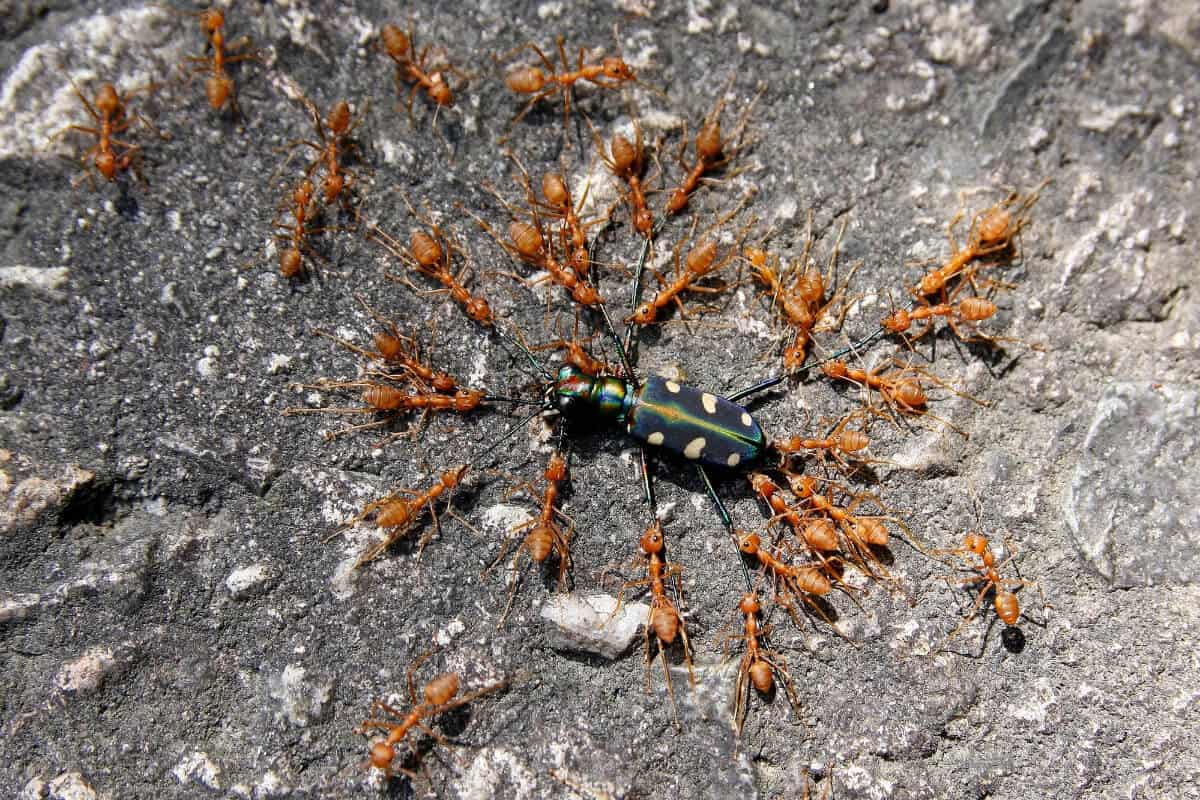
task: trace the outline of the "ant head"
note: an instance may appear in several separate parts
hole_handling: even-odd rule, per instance
[[[402,340],[392,334],[383,332],[376,332],[373,337],[373,342],[378,353],[385,360],[392,360],[404,352],[404,344]]]
[[[638,324],[652,324],[655,320],[655,314],[654,309],[651,303],[647,302],[638,306],[634,313],[628,321]]]
[[[369,753],[369,763],[374,767],[381,770],[388,771],[396,755],[395,747],[384,741],[379,741],[371,746]]]
[[[761,604],[755,592],[747,592],[741,599],[739,605],[739,611],[743,614],[749,615],[761,612]]]
[[[834,378],[845,378],[848,374],[848,368],[845,362],[840,360],[835,360],[822,365],[822,371],[827,377]]]
[[[547,481],[554,481],[556,482],[564,480],[566,476],[566,461],[562,455],[556,451],[552,455],[544,472],[544,476]]]
[[[114,153],[110,151],[100,151],[95,155],[94,163],[96,168],[107,180],[111,181],[115,180],[118,165],[118,161]]]
[[[95,107],[102,115],[110,117],[116,114],[121,105],[119,97],[113,85],[105,83],[100,89],[97,94],[95,101]]]
[[[341,193],[345,185],[345,175],[339,172],[327,174],[322,185],[324,197],[327,204],[335,201]]]
[[[472,297],[467,303],[465,309],[468,317],[483,325],[491,325],[494,319],[491,309],[486,300],[476,297]]]
[[[617,57],[608,57],[603,59],[601,66],[604,77],[614,80],[621,81],[631,81],[636,80],[636,75],[628,65],[621,59]]]
[[[199,23],[201,29],[207,36],[221,29],[224,25],[224,19],[223,12],[219,9],[215,8],[211,8],[204,11],[199,14]]]
[[[644,533],[639,540],[639,546],[647,555],[661,553],[664,546],[664,536],[661,523],[656,520]]]
[[[452,106],[454,101],[452,92],[440,71],[431,76],[432,84],[428,90],[428,94],[435,104],[439,106]]]
[[[756,533],[752,533],[742,536],[739,540],[739,548],[742,553],[749,555],[754,555],[758,553],[761,545],[761,539]]]
[[[964,547],[975,554],[982,555],[988,548],[988,542],[986,537],[978,533],[973,532],[967,534],[964,538]]]

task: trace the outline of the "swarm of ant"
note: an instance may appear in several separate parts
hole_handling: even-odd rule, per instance
[[[916,345],[943,323],[955,340],[993,348],[1014,340],[988,333],[1007,266],[1020,258],[1020,240],[1042,187],[1012,194],[972,217],[961,247],[951,234],[950,254],[903,289],[908,299],[855,341],[837,339],[856,300],[850,294],[854,270],[838,281],[835,274],[844,221],[823,272],[815,260],[812,215],[799,259],[789,262],[768,248],[769,230],[752,246],[745,241],[759,225],[740,201],[697,233],[706,212],[695,211],[690,225],[675,221],[736,177],[751,146],[758,89],[735,120],[726,119],[732,79],[698,120],[694,139],[683,129],[671,169],[663,166],[668,146],[646,141],[640,123],[605,140],[588,120],[592,148],[579,159],[602,165],[618,201],[602,209],[555,164],[535,180],[514,148],[507,153],[516,173],[516,196],[488,185],[500,209],[460,208],[515,266],[482,275],[462,243],[405,197],[414,224],[405,234],[386,231],[363,202],[368,182],[352,167],[367,160],[356,138],[369,104],[334,103],[323,116],[312,100],[300,99],[314,134],[289,144],[307,160],[286,193],[269,236],[278,242],[278,273],[289,282],[309,281],[322,257],[313,239],[332,231],[350,232],[378,246],[391,265],[386,277],[421,294],[445,294],[474,328],[523,360],[539,380],[536,395],[513,395],[467,384],[437,367],[409,325],[393,321],[361,301],[377,325],[368,348],[321,329],[313,331],[362,360],[354,378],[322,378],[296,388],[358,395],[358,405],[286,408],[285,415],[344,415],[361,419],[327,436],[386,431],[384,443],[420,436],[431,416],[489,415],[523,406],[534,410],[497,433],[489,447],[448,464],[427,485],[402,488],[366,504],[346,525],[371,522],[382,534],[356,558],[356,570],[384,557],[402,540],[416,538],[418,551],[431,543],[448,515],[471,526],[451,509],[454,495],[472,476],[485,481],[497,448],[538,416],[558,426],[539,484],[517,479],[508,494],[532,497],[538,513],[497,542],[486,574],[506,565],[512,574],[499,622],[508,618],[529,565],[548,566],[558,591],[568,591],[576,567],[571,545],[587,528],[562,510],[570,491],[571,417],[623,429],[638,442],[647,520],[617,603],[648,595],[644,633],[647,688],[657,659],[674,720],[679,724],[672,664],[681,660],[691,686],[697,682],[682,575],[694,567],[667,560],[671,534],[657,507],[652,476],[657,469],[695,469],[700,476],[744,578],[724,616],[742,632],[724,636],[722,649],[736,669],[729,721],[739,734],[755,700],[781,687],[796,719],[802,718],[803,692],[788,670],[797,657],[770,642],[772,611],[799,628],[818,625],[850,641],[838,626],[834,600],[860,604],[872,586],[903,592],[888,566],[895,538],[926,558],[954,558],[970,575],[946,579],[971,591],[971,605],[948,641],[984,612],[989,597],[996,617],[1011,629],[1023,614],[1016,592],[1038,584],[1008,574],[1013,555],[998,561],[985,535],[972,531],[956,547],[930,548],[901,515],[863,485],[872,465],[889,463],[871,452],[873,425],[943,427],[967,435],[931,410],[940,392],[977,400],[915,359]],[[568,134],[585,84],[590,105],[631,88],[651,89],[621,56],[581,48],[572,60],[563,37],[556,40],[557,64],[533,41],[497,58],[503,74],[486,79],[461,72],[442,50],[415,44],[415,32],[387,22],[378,29],[378,50],[392,63],[398,98],[412,125],[418,97],[433,109],[429,126],[465,92],[512,91],[518,104],[505,133],[510,142],[538,104],[561,100],[564,150],[586,147]],[[647,328],[703,320],[712,307],[701,302],[753,286],[779,338],[771,377],[723,398],[669,379],[639,377],[636,357]],[[408,711],[378,700],[359,730],[385,734],[369,746],[368,766],[413,777],[422,763],[399,750],[413,731],[447,744],[431,720],[510,686],[503,680],[460,694],[460,676],[450,672],[431,679],[418,698],[414,674],[429,654],[412,662],[407,677]],[[766,435],[738,401],[811,377],[858,391],[860,406],[819,428]],[[128,170],[141,180],[142,146],[131,140],[131,97],[104,83],[93,100],[74,87],[91,123],[67,129],[96,139],[80,159],[108,182]],[[183,77],[205,76],[205,97],[214,111],[240,114],[232,63],[263,60],[245,39],[226,45],[224,13],[214,9],[195,14],[207,45]],[[576,332],[541,342],[497,315],[487,297],[505,275],[526,286],[548,285],[547,303],[574,316]],[[600,232],[624,226],[640,251],[628,299],[600,291],[614,269],[596,254],[612,240]],[[717,486],[743,481],[765,512],[752,531],[736,526]],[[862,357],[887,338],[902,352],[868,367]],[[556,373],[538,355],[547,349],[563,352]],[[653,270],[655,252],[665,256],[671,275]],[[537,57],[533,65],[513,61],[526,52]],[[647,271],[656,285],[644,298]]]

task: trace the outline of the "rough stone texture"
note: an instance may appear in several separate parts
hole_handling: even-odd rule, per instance
[[[1199,28],[1189,4],[1147,1],[758,3],[638,1],[389,5],[372,2],[237,3],[228,8],[229,39],[251,35],[264,59],[235,67],[245,119],[218,118],[205,107],[200,79],[178,81],[181,60],[204,50],[194,17],[123,1],[14,3],[0,17],[0,797],[30,797],[490,797],[580,796],[769,798],[832,794],[837,798],[1179,798],[1200,795],[1194,732],[1200,719],[1196,416],[1200,339],[1196,243]],[[994,349],[939,334],[922,340],[913,361],[986,406],[938,389],[930,410],[970,436],[929,423],[872,425],[876,496],[908,525],[915,548],[895,540],[888,588],[854,579],[855,596],[830,595],[831,620],[799,628],[775,609],[770,646],[785,657],[800,701],[752,695],[740,738],[729,723],[739,668],[741,567],[692,470],[667,458],[654,466],[671,562],[680,564],[696,684],[671,652],[672,705],[659,662],[646,673],[639,645],[613,660],[559,646],[539,611],[555,592],[556,566],[526,570],[504,625],[513,550],[495,567],[501,541],[532,517],[554,431],[531,423],[475,466],[423,552],[406,540],[363,570],[351,565],[380,531],[348,520],[387,491],[428,486],[442,470],[488,448],[516,420],[503,409],[427,421],[423,433],[380,445],[384,430],[324,440],[348,419],[280,411],[355,403],[348,395],[293,385],[358,377],[359,359],[313,331],[316,327],[365,347],[376,325],[355,295],[420,339],[439,367],[498,394],[531,394],[536,379],[511,345],[468,324],[450,300],[387,279],[403,268],[363,238],[335,230],[315,238],[324,260],[309,283],[290,285],[277,275],[276,209],[309,155],[288,143],[314,134],[297,89],[319,104],[372,101],[359,135],[363,215],[405,240],[413,227],[402,193],[460,242],[501,322],[536,343],[571,333],[572,315],[553,286],[525,286],[500,273],[523,272],[455,206],[458,202],[503,229],[509,218],[485,185],[516,201],[515,171],[498,141],[518,107],[492,57],[561,34],[592,57],[617,45],[648,86],[619,94],[580,87],[575,103],[605,139],[639,121],[671,183],[682,123],[691,133],[728,81],[726,131],[764,83],[736,174],[693,200],[701,230],[746,195],[772,250],[797,259],[811,208],[821,263],[842,220],[841,272],[858,262],[844,337],[867,335],[920,275],[919,263],[947,255],[946,222],[1050,178],[1021,238],[1022,261],[992,276],[1010,284],[985,332],[1020,340]],[[608,593],[641,576],[631,567],[648,517],[636,476],[637,452],[622,436],[574,431],[563,510],[571,522],[574,594]],[[709,314],[643,334],[639,369],[729,393],[771,374],[779,337],[745,273]],[[406,707],[408,665],[430,650],[414,681],[455,669],[468,692],[509,676],[513,685],[437,721],[459,747],[419,740],[433,785],[362,769],[368,739],[354,732],[378,697]],[[74,185],[87,136],[53,134],[85,120],[68,76],[82,87],[165,85],[133,101],[162,136],[137,124],[125,135],[144,146],[146,184]],[[411,13],[419,43],[444,47],[471,82],[434,126],[422,97],[411,127],[373,31]],[[580,120],[564,150],[560,107],[548,102],[516,126],[507,142],[533,174],[561,168],[593,214],[621,200]],[[987,609],[958,629],[972,602],[950,560],[922,554],[954,547],[973,529],[1017,551],[1003,576],[1027,578],[1018,637]],[[858,406],[858,392],[812,377],[766,394],[750,406],[771,435],[807,434]],[[619,205],[612,225],[593,227],[600,262],[631,265],[639,248]],[[718,482],[738,527],[760,527],[764,516],[742,480]],[[692,223],[685,217],[662,229],[653,265],[664,272]],[[618,318],[628,314],[629,274],[614,268],[599,281]],[[880,343],[864,362],[909,355],[900,343]],[[817,333],[827,351],[845,338]]]
[[[1168,585],[1196,582],[1200,563],[1200,508],[1194,500],[1200,492],[1200,391],[1179,385],[1117,383],[1108,387],[1100,398],[1065,498],[1067,521],[1080,554],[1116,587]]]

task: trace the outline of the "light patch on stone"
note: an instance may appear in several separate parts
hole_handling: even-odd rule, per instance
[[[197,783],[209,789],[219,791],[221,787],[220,780],[221,770],[205,753],[198,751],[192,751],[184,756],[172,769],[172,774],[180,784]]]
[[[693,460],[699,459],[706,444],[705,438],[701,437],[697,437],[690,442],[683,450],[683,455],[687,458]]]
[[[552,646],[564,650],[592,653],[614,660],[627,650],[648,616],[649,608],[645,603],[622,603],[618,611],[618,599],[608,594],[587,595],[566,594],[552,596],[540,611],[540,617],[555,626],[551,632]]]

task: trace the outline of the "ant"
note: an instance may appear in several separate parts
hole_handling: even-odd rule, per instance
[[[920,382],[921,375],[947,391],[985,407],[986,402],[953,388],[939,378],[911,364],[900,366],[894,362],[885,362],[869,371],[850,367],[842,360],[833,360],[822,365],[822,370],[828,378],[844,380],[879,393],[886,406],[886,413],[894,424],[898,424],[893,412],[908,416],[928,417],[945,425],[967,439],[970,435],[947,420],[929,413],[927,409],[929,398]],[[867,405],[875,413],[881,413],[873,406]]]
[[[619,57],[613,56],[605,57],[597,64],[585,64],[585,49],[580,46],[576,69],[572,70],[566,54],[564,37],[560,36],[555,40],[563,71],[558,73],[554,64],[536,44],[530,42],[518,47],[516,52],[528,48],[537,55],[545,69],[535,66],[521,67],[509,72],[505,79],[506,85],[514,92],[533,96],[511,121],[510,126],[515,126],[533,107],[539,100],[561,93],[563,98],[563,125],[565,133],[569,124],[572,88],[578,80],[585,80],[603,89],[614,89],[627,82],[637,82],[636,73]]]
[[[397,771],[415,779],[415,773],[394,764],[398,755],[396,746],[404,741],[409,731],[415,728],[443,745],[451,744],[448,739],[425,724],[422,720],[430,720],[482,697],[497,692],[509,685],[510,679],[506,678],[459,696],[461,681],[459,674],[448,672],[434,677],[424,686],[421,699],[417,697],[414,675],[419,666],[431,656],[433,652],[427,652],[414,660],[407,670],[407,686],[411,711],[405,712],[393,707],[382,700],[376,700],[371,707],[371,714],[383,712],[399,721],[366,718],[355,731],[365,735],[372,729],[387,731],[387,737],[371,744],[367,764],[382,771],[389,778]]]
[[[742,255],[750,265],[754,277],[763,285],[770,297],[771,308],[792,331],[791,342],[782,350],[785,369],[790,373],[802,369],[813,331],[830,331],[839,329],[851,305],[845,299],[845,291],[859,264],[854,266],[829,299],[825,299],[826,285],[833,285],[841,243],[848,223],[844,218],[831,251],[825,276],[811,264],[810,256],[815,239],[813,235],[813,213],[809,210],[805,243],[799,262],[789,267],[783,267],[779,257],[757,247],[746,247]],[[826,316],[834,316],[829,310],[840,303],[841,310],[832,321],[825,321]]]
[[[444,394],[453,394],[461,388],[457,379],[422,362],[417,343],[414,339],[403,334],[395,323],[384,318],[370,306],[362,296],[356,297],[371,316],[387,330],[377,331],[371,339],[376,350],[368,350],[320,329],[314,329],[313,333],[331,340],[366,359],[380,361],[390,367],[398,368],[404,375],[400,376],[387,375],[394,379],[405,376],[409,377],[419,385]]]
[[[576,272],[561,261],[555,254],[552,240],[548,241],[537,214],[534,210],[532,224],[517,219],[509,225],[509,242],[502,239],[488,223],[471,212],[467,211],[488,234],[505,250],[522,261],[548,273],[533,280],[534,284],[547,281],[553,281],[569,292],[573,300],[582,306],[598,306],[605,303],[597,289],[585,279],[580,278]]]
[[[783,463],[787,463],[788,457],[805,450],[815,451],[819,460],[823,463],[827,455],[835,461],[844,474],[852,471],[845,457],[860,453],[870,445],[870,438],[864,430],[847,430],[849,424],[862,416],[861,410],[846,415],[824,438],[807,438],[795,436],[785,440],[771,442],[771,447],[783,457]]]
[[[631,220],[634,228],[643,238],[649,240],[654,232],[654,219],[646,201],[646,193],[643,187],[642,177],[645,170],[645,159],[640,126],[635,123],[634,127],[635,141],[632,143],[620,133],[614,134],[607,155],[597,134],[593,131],[593,136],[601,158],[612,175],[626,183],[629,187],[624,193],[629,207]]]
[[[310,227],[308,223],[314,216],[313,198],[315,190],[311,182],[306,177],[291,193],[287,207],[291,212],[293,219],[291,225],[276,221],[274,227],[281,232],[274,235],[276,239],[290,245],[280,253],[279,262],[280,275],[288,279],[304,278],[305,272],[303,256],[307,255],[312,259],[322,258],[309,244],[308,239],[311,235],[331,229],[319,227]]]
[[[998,618],[1010,628],[1016,625],[1022,613],[1019,600],[1013,590],[1026,586],[1034,586],[1041,594],[1041,587],[1035,582],[1022,579],[1001,579],[1000,571],[1016,557],[1016,548],[1006,539],[1005,548],[1010,554],[998,564],[986,536],[972,531],[964,537],[962,546],[946,550],[933,551],[935,555],[952,555],[967,561],[973,556],[979,558],[979,564],[968,568],[978,574],[956,581],[962,585],[982,583],[970,611],[949,638],[953,639],[969,621],[975,617],[989,592],[993,595],[993,607]]]
[[[495,319],[489,304],[484,298],[473,295],[463,281],[469,269],[465,264],[457,275],[451,271],[450,261],[452,249],[462,252],[448,240],[437,225],[423,219],[406,199],[405,201],[414,217],[429,227],[429,232],[418,230],[412,234],[409,249],[404,248],[398,241],[375,226],[370,226],[367,235],[409,266],[441,284],[444,288],[436,291],[445,292],[462,307],[468,318],[485,327],[494,326]],[[388,278],[407,283],[405,279],[389,273]]]
[[[832,620],[814,598],[820,598],[829,594],[833,587],[826,570],[834,567],[823,558],[820,563],[792,565],[781,560],[774,554],[762,547],[761,539],[758,534],[750,533],[739,536],[738,543],[740,552],[757,560],[774,581],[776,589],[774,600],[784,607],[797,625],[802,625],[793,599],[798,598],[844,638]]]
[[[556,172],[547,172],[542,175],[541,189],[544,200],[538,200],[534,194],[529,174],[518,158],[510,150],[508,154],[522,174],[521,182],[526,194],[526,201],[531,212],[540,211],[547,216],[562,221],[561,235],[567,254],[567,266],[572,269],[581,280],[589,280],[591,261],[588,249],[587,228],[607,222],[607,217],[596,218],[584,222],[579,215],[587,200],[588,186],[584,191],[579,203],[575,204],[563,175]],[[506,202],[497,195],[502,204],[515,214],[522,214],[520,210]]]
[[[395,81],[399,91],[405,90],[403,84],[411,84],[407,106],[408,119],[413,123],[412,109],[417,92],[423,89],[435,107],[435,123],[437,113],[441,108],[454,106],[454,96],[442,70],[428,72],[426,66],[430,48],[427,44],[417,54],[412,29],[406,33],[394,24],[388,23],[381,28],[380,39],[384,52],[396,64]],[[465,80],[465,75],[447,63],[444,69]]]
[[[554,551],[558,560],[558,585],[560,592],[567,589],[567,573],[571,563],[569,547],[573,532],[572,526],[564,533],[556,521],[556,516],[571,521],[555,505],[559,496],[562,484],[567,478],[567,462],[560,453],[554,451],[543,474],[546,481],[546,487],[539,501],[541,508],[540,516],[516,527],[510,533],[514,534],[529,529],[513,558],[512,566],[515,571],[521,553],[526,552],[533,561],[542,565]],[[518,574],[513,581],[499,624],[504,622],[511,608],[521,578]],[[510,549],[513,538],[508,538],[500,552],[484,574],[488,572],[505,557]],[[536,498],[537,494],[531,485],[526,484],[513,491],[524,489]]]
[[[350,139],[354,130],[364,119],[368,103],[364,103],[357,116],[353,118],[347,101],[339,101],[331,107],[326,120],[322,121],[318,109],[305,97],[302,101],[311,117],[319,141],[299,140],[292,143],[290,147],[302,145],[310,148],[317,154],[306,170],[306,175],[310,175],[320,165],[324,165],[325,173],[321,186],[325,205],[331,205],[339,199],[345,209],[348,203],[344,193],[354,181],[353,174],[340,163],[344,153],[358,153],[358,148]]]
[[[886,547],[890,541],[890,533],[884,524],[885,520],[893,522],[911,536],[903,522],[893,516],[855,514],[858,508],[865,500],[880,505],[878,499],[868,493],[853,494],[843,489],[850,498],[849,504],[843,507],[834,502],[834,488],[825,493],[817,490],[817,478],[805,475],[791,475],[788,481],[792,492],[800,499],[806,502],[812,511],[832,521],[841,530],[851,552],[851,562],[868,577],[877,580],[889,577],[879,558],[872,549]]]
[[[621,589],[621,598],[628,589],[647,585],[651,594],[651,602],[645,628],[646,691],[649,691],[652,634],[658,645],[658,657],[662,664],[676,729],[680,726],[666,653],[666,649],[677,637],[681,639],[690,685],[695,685],[690,643],[681,612],[667,595],[667,586],[671,585],[676,597],[682,597],[681,565],[663,561],[665,535],[661,522],[655,519],[639,539],[639,547],[645,558],[646,578],[626,582]]]
[[[769,695],[776,687],[776,677],[783,688],[794,713],[798,713],[799,699],[785,661],[780,654],[766,648],[763,639],[769,634],[770,626],[766,625],[760,626],[757,618],[763,609],[756,593],[752,591],[744,594],[739,603],[739,611],[744,617],[744,634],[726,636],[726,646],[731,639],[739,639],[745,642],[745,650],[739,664],[733,708],[735,730],[740,738],[748,708],[749,687],[751,683],[761,695]]]
[[[361,513],[348,522],[347,526],[358,524],[373,513],[375,526],[386,529],[384,538],[364,551],[355,562],[353,569],[357,569],[382,555],[397,541],[409,532],[423,511],[429,511],[434,529],[422,536],[418,544],[418,552],[422,551],[438,530],[438,518],[434,504],[443,494],[452,491],[460,485],[468,467],[463,464],[448,469],[427,489],[422,492],[403,489],[367,504]]]
[[[186,60],[197,64],[190,75],[208,73],[205,83],[206,96],[211,108],[219,112],[228,106],[235,116],[240,116],[241,112],[237,104],[236,85],[226,68],[227,64],[249,60],[262,61],[257,51],[245,52],[234,55],[228,53],[225,40],[225,19],[223,11],[215,7],[197,13],[201,30],[207,38],[212,51],[212,56],[189,56]],[[251,46],[251,41],[247,36],[230,44],[237,49]]]
[[[716,241],[706,239],[689,250],[680,269],[679,248],[675,248],[674,259],[677,276],[669,284],[660,275],[654,273],[662,287],[651,300],[642,303],[626,321],[638,325],[656,324],[661,310],[674,303],[678,308],[681,319],[689,319],[685,306],[679,296],[685,291],[710,294],[721,293],[727,286],[709,286],[699,285],[699,281],[714,274],[732,262],[737,253],[736,247],[718,262]]]
[[[111,83],[104,83],[97,92],[94,102],[89,101],[72,79],[72,88],[94,123],[94,127],[71,125],[56,134],[55,138],[71,131],[88,134],[96,138],[96,143],[82,154],[80,160],[85,166],[84,175],[89,182],[93,181],[92,174],[87,168],[88,161],[103,178],[112,183],[121,171],[131,170],[140,181],[145,182],[138,167],[141,158],[142,150],[140,146],[114,137],[129,129],[135,119],[150,127],[149,123],[138,114],[127,115],[127,104],[130,97],[134,94],[156,88],[152,86],[145,87],[120,95]],[[116,148],[122,148],[119,153]]]
[[[763,473],[750,473],[748,478],[754,491],[767,505],[774,514],[771,521],[782,520],[787,523],[811,551],[824,552],[836,551],[839,547],[836,530],[830,521],[823,518],[811,519],[804,516],[790,506],[780,493],[781,488]]]
[[[1006,199],[975,215],[969,228],[966,246],[960,249],[954,238],[953,231],[964,214],[961,210],[948,224],[948,234],[953,254],[949,260],[924,275],[909,292],[918,299],[933,294],[944,294],[949,281],[961,274],[964,280],[974,285],[976,269],[968,267],[974,262],[992,256],[1006,261],[1014,255],[1014,240],[1030,222],[1029,213],[1039,198],[1041,190],[1049,183],[1047,179],[1027,194],[1011,193]]]
[[[697,134],[695,141],[696,160],[690,167],[684,158],[687,144],[686,128],[680,142],[678,161],[686,174],[669,196],[664,210],[667,215],[674,215],[683,211],[707,174],[728,164],[738,152],[740,141],[745,131],[748,118],[758,100],[765,91],[765,86],[760,89],[746,108],[736,127],[732,140],[735,144],[732,149],[728,148],[731,139],[722,139],[720,120],[725,104],[725,94],[732,82],[732,76],[713,108],[706,117]]]

